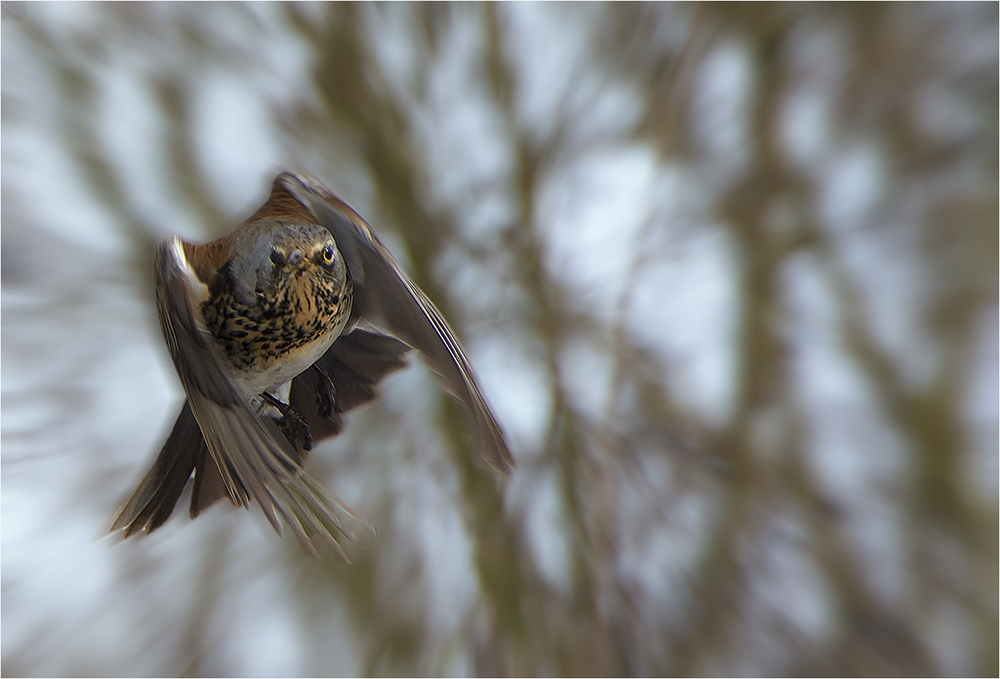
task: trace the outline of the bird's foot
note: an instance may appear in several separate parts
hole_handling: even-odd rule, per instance
[[[304,451],[310,451],[312,446],[312,436],[307,420],[291,406],[281,401],[270,393],[266,392],[260,395],[264,401],[279,411],[282,417],[276,421],[279,427],[294,447],[300,442]]]
[[[331,378],[325,370],[314,363],[313,367],[318,374],[317,385],[316,399],[318,414],[322,417],[327,418],[331,418],[334,413],[343,413],[343,409],[339,405],[336,400],[336,390]]]

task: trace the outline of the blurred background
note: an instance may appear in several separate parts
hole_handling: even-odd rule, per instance
[[[606,4],[2,4],[2,671],[3,675],[996,675],[998,671],[998,5]],[[104,532],[168,434],[184,398],[157,327],[150,267],[154,245],[172,233],[203,242],[227,233],[265,200],[273,176],[282,168],[309,170],[359,210],[455,327],[508,434],[518,467],[509,479],[471,465],[451,403],[418,359],[381,383],[381,400],[350,414],[344,434],[314,449],[307,468],[378,530],[349,549],[352,563],[312,558],[291,538],[278,539],[261,515],[219,504],[192,523],[183,497],[171,520],[153,535],[122,542]]]

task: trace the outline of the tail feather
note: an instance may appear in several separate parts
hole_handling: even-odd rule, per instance
[[[219,500],[224,498],[231,499],[219,468],[211,456],[203,437],[200,438],[200,449],[195,462],[195,475],[190,507],[190,518],[194,519],[203,511]]]
[[[195,467],[204,444],[201,431],[189,406],[186,402],[172,431],[151,468],[130,498],[118,513],[111,527],[111,531],[123,530],[126,537],[138,531],[149,533],[164,523],[171,513]]]
[[[149,471],[114,520],[110,531],[124,530],[125,538],[137,532],[151,533],[168,519],[193,472],[195,477],[190,508],[191,519],[220,499],[228,498],[235,504],[242,504],[230,497],[222,474],[210,452],[189,403],[185,402],[172,431]],[[318,363],[329,373],[335,387],[337,403],[344,412],[375,398],[375,385],[386,375],[406,365],[405,355],[411,347],[393,338],[361,330],[341,337]],[[343,422],[339,412],[325,418],[319,414],[316,402],[317,374],[310,369],[293,379],[289,403],[307,420],[314,442],[334,436],[343,428]],[[296,445],[295,463],[301,465],[306,452]],[[231,472],[230,476],[238,481],[238,475]]]

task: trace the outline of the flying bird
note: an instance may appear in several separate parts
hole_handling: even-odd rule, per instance
[[[154,263],[157,309],[163,335],[187,398],[171,432],[148,473],[114,519],[111,531],[150,533],[166,521],[193,473],[191,518],[224,496],[238,507],[255,500],[279,535],[284,522],[315,555],[314,537],[323,536],[344,557],[337,536],[351,536],[338,519],[337,509],[351,512],[302,468],[311,445],[341,431],[343,413],[375,398],[375,386],[383,376],[406,365],[406,354],[413,348],[422,354],[443,387],[464,406],[472,453],[477,461],[505,474],[515,467],[503,434],[456,337],[436,307],[405,274],[385,246],[355,210],[309,175],[283,172],[274,180],[268,201],[228,236],[201,246],[173,237],[157,246]]]

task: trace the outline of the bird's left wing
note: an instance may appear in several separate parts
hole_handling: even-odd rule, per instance
[[[497,470],[509,474],[515,463],[496,418],[481,391],[472,369],[455,335],[437,308],[401,269],[389,251],[357,213],[316,180],[308,176],[284,173],[275,178],[275,187],[282,187],[314,214],[319,223],[332,233],[352,275],[354,287],[354,317],[398,338],[423,354],[443,385],[465,407],[468,426],[473,439],[475,458]]]

